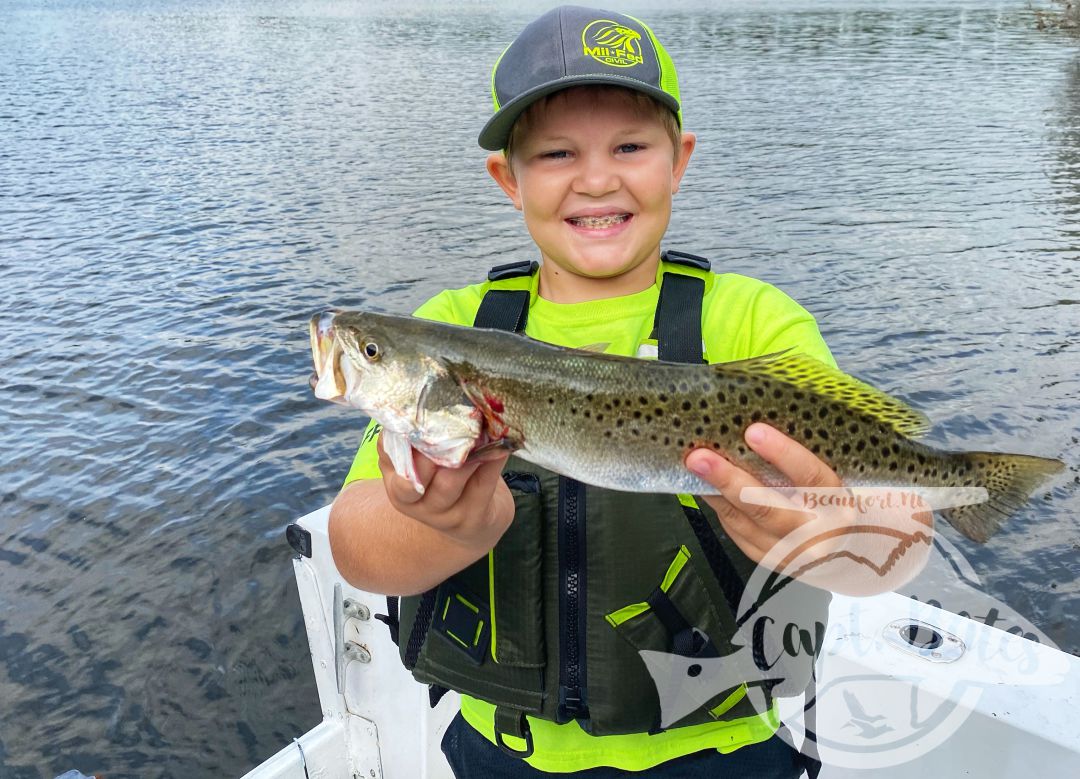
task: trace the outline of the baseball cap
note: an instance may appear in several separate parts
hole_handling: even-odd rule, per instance
[[[671,59],[648,26],[636,18],[610,11],[576,6],[561,6],[546,13],[528,25],[500,56],[492,72],[492,94],[496,114],[484,125],[478,139],[481,147],[493,151],[505,148],[514,122],[534,102],[555,92],[574,86],[599,84],[621,86],[649,95],[675,112],[682,123],[677,75]]]

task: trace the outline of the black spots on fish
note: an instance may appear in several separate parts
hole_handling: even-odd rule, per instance
[[[916,457],[919,464],[922,465],[926,465],[926,456],[922,453],[917,453]]]
[[[641,419],[643,413],[639,410],[634,410],[633,415],[634,419]]]
[[[648,405],[649,401],[647,397],[645,396],[639,396],[638,400],[641,406],[642,405],[643,406]]]
[[[893,443],[890,448],[891,452],[895,455],[898,455],[900,452],[900,447],[898,443]]]
[[[823,458],[827,461],[831,461],[834,455],[834,450],[828,447],[823,450],[822,454]]]
[[[766,417],[771,421],[776,421],[778,417],[778,413],[775,409],[771,409],[766,412]]]
[[[603,422],[604,418],[604,414],[602,412],[598,412],[595,416],[596,421],[599,422]]]
[[[789,406],[788,409],[790,413],[798,413],[799,409],[799,405],[793,401]]]
[[[806,393],[796,390],[793,394],[793,398],[797,401],[805,400]]]
[[[821,449],[821,445],[818,443],[813,443],[810,448],[811,453],[816,455],[820,453]]]
[[[664,409],[658,406],[654,410],[654,414],[657,419],[663,417],[664,413]]]
[[[689,393],[690,390],[689,383],[685,381],[681,381],[677,386],[679,392],[685,394]]]
[[[576,415],[577,414],[577,410],[575,407],[571,406],[570,409],[570,411],[572,415]]]
[[[684,400],[681,405],[682,411],[687,412],[691,410],[692,406],[691,402],[688,400]]]
[[[713,449],[719,451],[721,447],[720,448],[720,444],[717,442],[713,442],[711,445]]]
[[[653,433],[651,434],[650,435],[650,440],[654,442],[658,442],[658,438],[659,438],[658,434],[654,433]]]
[[[678,438],[677,440],[676,438],[676,446],[681,449],[684,447],[686,442],[682,438]]]
[[[706,399],[703,398],[699,400],[699,408],[702,410],[707,410],[709,405]]]
[[[663,441],[664,446],[669,445],[671,440],[670,437],[665,435]]]
[[[621,399],[617,397],[616,397],[611,400],[611,405],[617,408],[621,405]]]
[[[856,442],[855,448],[857,452],[863,452],[866,447],[866,441],[860,440]]]
[[[814,439],[814,431],[808,427],[803,430],[803,434],[804,438],[808,441]]]
[[[749,380],[745,375],[736,374],[733,378],[735,384],[741,386],[745,385]]]
[[[703,415],[702,420],[703,424],[707,425],[711,424],[711,417],[708,415]]]
[[[671,425],[676,429],[680,429],[682,424],[681,420],[677,417],[673,417],[671,420]]]
[[[586,400],[591,403],[594,399],[594,395],[592,393],[588,393],[586,396]]]
[[[915,467],[914,463],[908,463],[906,470],[908,474],[910,474],[914,473],[915,469]]]
[[[773,388],[772,397],[778,400],[782,398],[784,394],[784,390],[779,387]]]
[[[624,426],[625,422],[622,418],[620,418],[616,420],[616,428],[621,428]]]
[[[723,422],[720,427],[720,431],[721,435],[727,435],[730,431],[729,425]]]
[[[850,443],[845,442],[841,444],[841,453],[845,455],[849,454],[851,450],[851,446]]]
[[[749,399],[746,393],[740,393],[738,400],[739,405],[745,406],[749,403]]]
[[[717,392],[717,399],[720,404],[726,403],[726,396],[724,392]]]
[[[859,426],[856,422],[852,422],[848,427],[848,431],[852,434],[857,434],[859,431]]]
[[[754,388],[754,393],[756,397],[761,398],[765,397],[765,392],[764,387],[758,386]]]
[[[695,435],[699,437],[703,436],[705,432],[703,426],[699,426],[695,428]]]
[[[612,436],[612,431],[610,430],[605,430],[604,433],[604,437],[607,438],[611,438]]]
[[[741,444],[737,445],[736,450],[737,451],[739,455],[746,455],[747,451],[745,446]]]
[[[898,463],[892,460],[889,464],[889,470],[890,472],[894,472],[898,470]]]
[[[876,447],[881,443],[879,439],[876,435],[870,434],[869,439],[870,445]]]
[[[750,419],[751,423],[760,421],[763,417],[763,413],[759,410],[755,410],[751,412]]]
[[[549,405],[553,406],[555,404],[555,400],[552,396],[547,399]]]
[[[827,418],[829,414],[829,408],[826,406],[822,406],[819,410],[818,415],[819,419],[823,420]]]
[[[891,451],[888,446],[884,446],[881,450],[882,456],[887,459],[890,455]]]
[[[733,423],[740,428],[743,424],[743,417],[739,414],[735,414],[732,418]]]
[[[802,419],[805,421],[811,421],[813,414],[808,410],[804,410],[801,415]]]
[[[633,436],[638,437],[636,436],[640,436],[640,430],[636,428],[631,428],[631,432]]]
[[[659,401],[662,403],[667,403],[668,399],[668,395],[664,393],[660,393],[658,397]]]
[[[793,422],[789,422],[786,427],[786,432],[789,436],[795,434],[796,428],[796,424]]]
[[[817,429],[817,434],[821,439],[826,441],[830,438],[827,430],[823,428]]]
[[[591,412],[588,408],[583,411],[583,416],[586,418],[591,418]]]
[[[610,412],[614,410],[614,405],[610,402],[604,404],[604,410]]]

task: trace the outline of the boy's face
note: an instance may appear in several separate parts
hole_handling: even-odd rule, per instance
[[[542,252],[541,293],[554,302],[575,302],[638,292],[654,284],[660,243],[670,220],[671,203],[695,144],[694,135],[685,133],[677,151],[660,120],[653,112],[641,110],[624,90],[581,87],[560,92],[530,116],[527,131],[516,145],[512,162],[499,153],[489,156],[487,169],[523,214],[528,231]]]

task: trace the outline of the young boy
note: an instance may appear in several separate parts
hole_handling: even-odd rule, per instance
[[[457,777],[524,777],[568,772],[601,778],[636,771],[651,777],[727,776],[798,777],[802,771],[799,755],[778,737],[775,709],[751,706],[744,685],[715,699],[674,727],[660,728],[656,693],[637,653],[659,639],[656,649],[708,656],[730,638],[729,593],[716,583],[716,565],[727,565],[742,579],[773,545],[803,520],[798,513],[743,504],[738,495],[759,482],[715,452],[699,448],[688,455],[685,464],[723,492],[699,509],[689,497],[629,495],[593,489],[497,453],[451,470],[414,454],[422,495],[393,470],[372,425],[331,513],[330,536],[336,564],[347,579],[364,590],[417,596],[403,599],[399,642],[407,664],[419,678],[463,691],[461,709],[442,745]],[[531,23],[497,60],[492,81],[496,112],[480,134],[489,173],[520,212],[542,259],[539,267],[493,270],[488,282],[441,293],[420,307],[415,315],[462,325],[481,324],[519,330],[536,339],[574,348],[603,343],[611,354],[717,363],[794,349],[834,365],[812,316],[784,294],[765,283],[732,274],[714,275],[699,258],[662,262],[660,244],[696,138],[683,130],[678,87],[672,62],[649,28],[630,16],[593,9],[561,6]],[[841,486],[838,477],[816,456],[772,427],[757,423],[746,429],[746,444],[798,485]],[[693,312],[684,326],[691,345],[674,350],[664,328],[687,310]],[[694,627],[680,632],[680,609]]]

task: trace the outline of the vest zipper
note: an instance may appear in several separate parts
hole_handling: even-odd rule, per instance
[[[561,722],[588,717],[585,663],[586,550],[585,545],[585,488],[580,482],[560,476],[558,527],[560,602],[560,630],[559,653],[560,657],[558,718]]]

